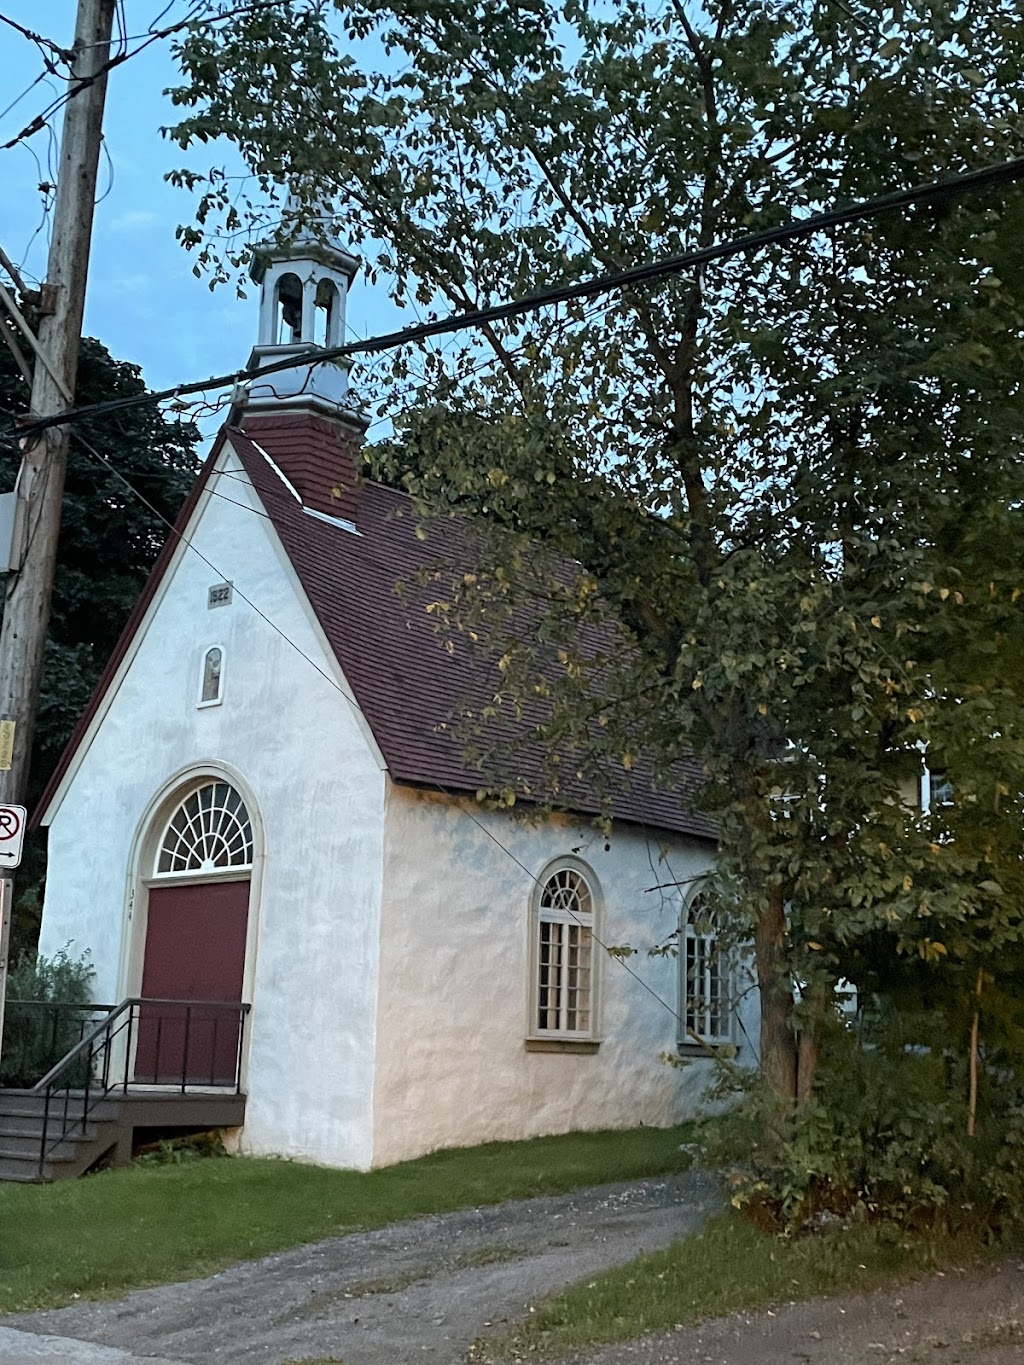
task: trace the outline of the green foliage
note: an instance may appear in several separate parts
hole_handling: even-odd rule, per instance
[[[810,1085],[823,1001],[844,975],[862,984],[920,962],[949,965],[951,986],[1020,957],[1024,898],[1024,747],[1022,743],[1024,315],[1020,189],[1006,187],[874,219],[460,337],[440,349],[403,347],[356,380],[396,436],[374,452],[374,472],[407,488],[425,513],[471,512],[494,530],[471,572],[439,576],[435,618],[470,646],[488,642],[488,700],[466,719],[467,744],[493,796],[566,804],[580,781],[609,794],[649,754],[670,781],[673,761],[693,748],[706,768],[701,804],[721,828],[718,904],[737,936],[754,932],[761,986],[763,1063],[776,1090],[790,1098]],[[244,230],[261,228],[290,180],[308,205],[334,197],[341,229],[400,307],[468,309],[728,239],[800,214],[1000,161],[1023,152],[1024,34],[1010,0],[959,7],[713,0],[699,10],[632,0],[596,7],[560,0],[479,5],[405,0],[303,1],[193,29],[180,48],[182,119],[170,134],[183,148],[225,136],[237,145],[261,194],[249,202],[219,170],[171,177],[202,191],[198,217],[180,236],[212,281],[234,278],[247,259]],[[928,745],[963,795],[955,810],[921,821],[908,799]],[[543,780],[518,766],[503,717],[523,718],[550,754]]]
[[[51,958],[34,953],[23,954],[8,974],[2,1062],[0,1066],[0,1085],[10,1088],[27,1088],[34,1084],[81,1039],[83,1022],[91,1017],[83,1009],[90,1001],[90,986],[94,974],[88,953],[76,959],[63,950]]]
[[[37,800],[100,676],[168,532],[163,519],[174,520],[197,472],[196,444],[200,435],[192,423],[168,419],[157,406],[144,405],[121,414],[76,423],[69,450],[58,558],[28,792],[29,805]],[[81,347],[75,398],[78,405],[141,394],[146,389],[137,366],[113,359],[99,341],[85,337]],[[14,956],[35,946],[41,907],[40,889],[45,873],[45,839],[39,830],[28,836],[24,863],[19,875],[13,934]],[[7,348],[0,346],[0,411],[10,423],[28,414],[28,388]],[[20,456],[14,445],[0,446],[0,489],[13,488]],[[125,477],[154,507],[150,512],[117,476]]]
[[[117,417],[88,420],[75,427],[90,445],[153,504],[158,516],[142,505],[111,470],[76,439],[71,441],[50,631],[49,649],[35,753],[35,787],[47,777],[115,644],[168,532],[159,516],[174,520],[198,469],[195,451],[199,433],[191,423],[167,419],[157,406],[144,405]],[[87,338],[82,343],[75,400],[80,405],[139,395],[146,391],[137,366],[113,359],[100,342]],[[13,420],[27,414],[27,388],[6,348],[0,356],[0,411]],[[0,449],[0,486],[13,486],[18,452]]]
[[[135,1164],[160,1166],[185,1164],[198,1160],[225,1157],[229,1155],[224,1146],[222,1133],[215,1131],[164,1139],[143,1148],[135,1158]]]
[[[613,296],[599,308],[568,307],[455,344],[446,355],[397,353],[380,404],[399,424],[396,440],[375,453],[375,470],[408,488],[423,508],[472,512],[496,529],[472,572],[439,579],[436,619],[493,650],[490,699],[469,721],[469,740],[496,793],[562,802],[581,775],[609,793],[647,750],[665,770],[690,746],[707,768],[703,804],[721,823],[718,903],[737,936],[754,930],[762,989],[762,1061],[784,1099],[807,1087],[819,1044],[826,1082],[795,1121],[773,1114],[769,1185],[787,1217],[807,1216],[816,1192],[913,1216],[973,1195],[962,1148],[970,982],[988,975],[993,999],[1020,970],[1024,896],[1024,747],[1021,742],[1022,350],[1021,194],[1013,189],[884,218]],[[207,29],[185,43],[180,142],[228,133],[269,188],[289,174],[313,193],[339,191],[344,231],[372,252],[368,272],[389,280],[395,300],[468,307],[726,238],[786,216],[1020,153],[1021,33],[1005,0],[988,0],[970,18],[913,3],[880,16],[868,6],[713,4],[692,24],[682,6],[491,5],[483,44],[475,6],[367,2],[337,6],[339,29],[364,43],[361,66],[309,6],[297,32],[274,10],[225,35]],[[847,1056],[823,1005],[841,977],[896,999],[920,988],[922,967],[944,998],[956,1102],[916,1053]],[[923,820],[909,800],[925,745],[952,775],[958,803]],[[507,753],[505,714],[526,718],[550,754],[542,788]],[[212,177],[202,213],[226,212],[232,187]],[[400,70],[374,62],[374,43],[401,56]],[[927,1161],[913,1140],[933,1129],[937,1144]],[[912,1134],[898,1108],[902,1091],[913,1097]],[[524,629],[523,601],[544,604]]]
[[[776,1097],[757,1084],[729,1116],[703,1125],[703,1158],[724,1168],[734,1204],[767,1229],[793,1231],[835,1223],[890,1222],[922,1230],[990,1236],[1018,1228],[1024,1201],[1024,1082],[1019,1051],[1015,1058],[990,1037],[981,1049],[977,1129],[968,1136],[969,1094],[968,1061],[944,1009],[909,1014],[886,1009],[860,1028],[835,1029],[823,1054],[813,1096],[796,1111],[783,1111]]]
[[[693,1131],[689,1127],[582,1133],[438,1151],[420,1159],[366,1173],[328,1169],[284,1161],[241,1158],[166,1165],[137,1164],[89,1179],[44,1186],[0,1185],[0,1312],[57,1305],[76,1295],[103,1295],[119,1289],[204,1276],[235,1262],[351,1231],[384,1226],[404,1219],[687,1169],[691,1157],[682,1147]]]

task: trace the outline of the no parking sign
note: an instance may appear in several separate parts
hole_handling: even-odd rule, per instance
[[[17,868],[20,864],[26,824],[26,807],[11,805],[0,805],[0,871]]]

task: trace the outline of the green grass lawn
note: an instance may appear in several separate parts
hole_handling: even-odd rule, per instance
[[[732,1211],[711,1219],[702,1231],[670,1247],[594,1277],[537,1304],[524,1325],[500,1337],[478,1342],[470,1357],[477,1361],[554,1357],[582,1347],[625,1340],[741,1310],[752,1310],[820,1295],[866,1291],[903,1281],[944,1265],[976,1263],[991,1254],[980,1239],[911,1236],[886,1225],[865,1225],[789,1240],[762,1234],[740,1215]]]
[[[420,1159],[368,1173],[324,1169],[278,1160],[243,1158],[201,1160],[179,1165],[144,1165],[47,1186],[0,1185],[0,1313],[67,1303],[72,1295],[101,1296],[132,1287],[198,1277],[230,1264],[354,1229],[375,1227],[408,1218],[684,1169],[690,1158],[679,1147],[691,1137],[690,1127],[578,1134],[442,1151]]]

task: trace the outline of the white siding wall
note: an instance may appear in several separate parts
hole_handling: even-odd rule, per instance
[[[96,968],[95,997],[112,1001],[138,991],[140,954],[127,952],[127,938],[142,930],[144,897],[132,912],[134,848],[153,799],[177,773],[216,762],[240,774],[255,798],[265,832],[265,856],[255,875],[258,900],[250,912],[251,1043],[247,1069],[248,1107],[242,1149],[348,1166],[370,1165],[384,790],[385,775],[352,710],[327,680],[237,595],[230,606],[207,610],[207,589],[220,578],[230,580],[326,673],[333,672],[265,519],[214,496],[204,508],[190,535],[218,572],[185,549],[53,820],[41,950],[50,954],[70,942],[73,954],[88,948]],[[225,649],[224,703],[197,710],[200,661],[214,643]],[[214,485],[237,502],[252,498],[248,485],[232,476]],[[241,468],[228,451],[227,472],[240,476]]]
[[[671,1012],[605,952],[596,949],[601,991],[598,1052],[588,1055],[528,1051],[523,1044],[528,1030],[530,878],[462,809],[443,798],[388,784],[373,1164],[386,1164],[442,1147],[587,1129],[669,1124],[697,1112],[710,1065],[702,1060],[673,1071],[658,1056],[675,1048],[677,1024]],[[596,830],[560,821],[530,827],[506,815],[474,813],[536,877],[551,859],[574,852],[595,871],[603,892],[604,916],[598,932],[607,944],[637,948],[628,965],[665,1001],[677,1009],[677,960],[648,957],[647,949],[670,934],[678,922],[679,892],[644,891],[657,883],[687,879],[709,867],[712,848],[696,840],[670,839],[667,861],[660,861],[660,836],[617,825],[608,851]]]

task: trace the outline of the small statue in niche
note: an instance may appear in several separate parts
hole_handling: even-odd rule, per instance
[[[204,663],[201,696],[201,702],[212,702],[220,699],[220,694],[222,673],[223,653],[219,647],[213,647],[206,652]]]

